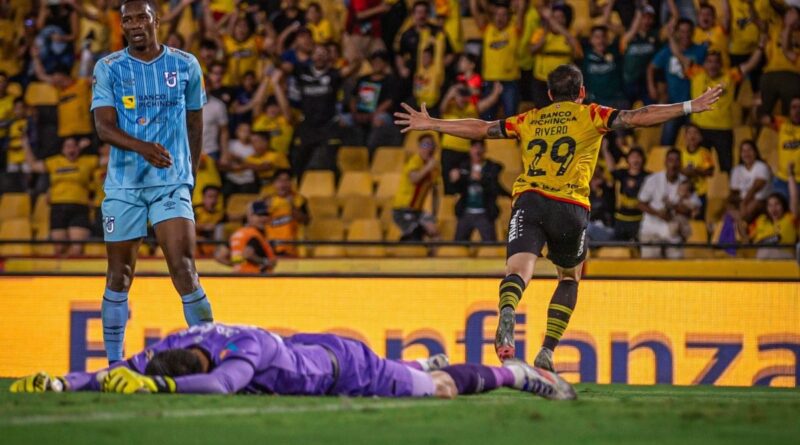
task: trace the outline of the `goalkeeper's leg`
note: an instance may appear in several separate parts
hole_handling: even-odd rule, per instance
[[[572,386],[554,373],[532,367],[519,360],[513,359],[506,361],[502,367],[493,367],[477,364],[462,364],[449,366],[430,374],[434,388],[434,395],[443,398],[452,398],[458,395],[478,394],[504,387],[531,393],[549,399],[564,400],[577,398]]]

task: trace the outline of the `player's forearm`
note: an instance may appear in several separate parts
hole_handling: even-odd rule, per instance
[[[251,364],[241,359],[225,360],[209,374],[197,374],[184,376],[175,378],[176,392],[180,393],[197,394],[233,394],[245,388],[253,378],[254,370]]]
[[[102,142],[107,143],[117,148],[130,151],[138,152],[143,141],[133,137],[115,125],[103,124],[96,121],[96,129],[98,137]]]
[[[684,107],[682,103],[677,104],[655,105],[646,106],[635,110],[628,110],[620,111],[611,126],[612,129],[624,129],[638,127],[646,127],[660,124],[670,120],[684,115]]]
[[[194,111],[187,111],[187,132],[189,141],[189,145],[192,158],[193,177],[196,174],[199,164],[202,147],[203,121],[203,111],[201,109]]]
[[[486,121],[478,119],[431,119],[430,130],[450,135],[467,139],[474,139],[497,138],[503,137],[499,129],[502,124],[498,121]]]

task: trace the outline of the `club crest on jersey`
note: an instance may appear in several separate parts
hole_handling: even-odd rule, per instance
[[[177,86],[177,81],[178,79],[177,72],[164,72],[164,76],[166,84],[168,87],[173,88]]]
[[[115,226],[115,217],[111,216],[109,216],[104,218],[104,223],[105,231],[110,234],[114,232]]]

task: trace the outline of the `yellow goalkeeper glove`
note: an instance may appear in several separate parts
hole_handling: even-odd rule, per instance
[[[123,394],[164,392],[173,393],[177,390],[173,378],[162,376],[148,376],[142,375],[126,367],[118,367],[109,371],[103,380],[102,385],[102,392],[111,392]]]
[[[24,377],[13,382],[10,387],[10,392],[15,393],[31,393],[54,392],[62,392],[65,388],[65,380],[60,377],[52,377],[44,372],[39,372],[36,374]]]

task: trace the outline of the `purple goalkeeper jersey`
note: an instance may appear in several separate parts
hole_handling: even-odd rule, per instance
[[[125,361],[112,366],[126,366],[143,374],[150,359],[159,352],[172,349],[198,348],[205,351],[211,362],[210,373],[175,377],[177,391],[188,393],[262,393],[288,395],[321,395],[332,394],[358,396],[411,396],[414,383],[413,370],[399,362],[381,359],[363,343],[329,334],[300,334],[285,338],[256,327],[240,326],[209,323],[195,326],[168,336]],[[95,373],[72,373],[66,376],[71,390],[100,390]]]

